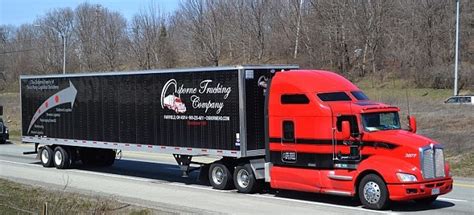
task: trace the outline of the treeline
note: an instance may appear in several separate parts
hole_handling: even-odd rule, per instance
[[[138,13],[129,21],[119,12],[110,10],[100,5],[85,3],[75,8],[60,8],[52,10],[32,23],[16,27],[0,25],[0,87],[16,80],[20,74],[39,74],[58,73],[62,72],[63,41],[66,40],[67,72],[138,70],[175,67],[213,66],[236,64],[298,64],[304,68],[322,68],[339,72],[353,79],[360,79],[369,75],[381,81],[388,78],[404,78],[417,87],[447,88],[453,85],[455,30],[455,0],[237,0],[189,0],[181,2],[177,10],[170,14],[163,13],[156,2]],[[469,0],[462,0],[461,34],[461,88],[474,83],[474,3]]]

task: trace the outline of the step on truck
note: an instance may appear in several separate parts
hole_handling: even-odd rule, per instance
[[[80,74],[29,76],[21,76],[22,142],[35,143],[35,151],[44,167],[68,168],[74,163],[91,164],[107,166],[114,164],[116,151],[137,151],[172,154],[185,175],[191,171],[192,158],[196,156],[212,156],[222,158],[210,164],[202,164],[201,173],[206,173],[212,187],[216,189],[236,189],[243,193],[259,192],[265,182],[272,188],[358,197],[365,207],[373,209],[382,209],[387,207],[390,201],[414,200],[424,204],[431,204],[438,196],[451,192],[453,182],[448,165],[445,161],[443,145],[416,133],[416,119],[410,115],[408,131],[401,128],[399,108],[370,100],[359,88],[343,77],[333,72],[314,70],[300,70],[297,66],[283,65],[242,66]]]

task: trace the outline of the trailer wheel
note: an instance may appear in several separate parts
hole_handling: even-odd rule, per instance
[[[416,199],[415,202],[419,204],[426,205],[431,205],[435,200],[436,202],[436,200],[438,196],[437,195],[435,196],[431,196],[427,198],[420,199]]]
[[[54,153],[50,146],[46,146],[48,145],[41,147],[40,156],[40,160],[43,167],[52,167],[54,166],[53,159],[53,155]]]
[[[231,189],[233,184],[232,181],[232,174],[227,166],[220,162],[215,162],[210,165],[209,174],[209,181],[210,183],[214,189],[224,190]]]
[[[234,180],[234,184],[238,191],[242,193],[253,193],[257,191],[259,189],[260,185],[256,179],[250,164],[244,164],[246,165],[241,165],[237,166],[234,172],[233,176]]]
[[[54,151],[54,165],[59,169],[65,169],[69,167],[71,163],[71,159],[69,154],[67,150],[64,148],[60,146],[57,146]]]
[[[374,209],[379,210],[383,209],[387,207],[389,203],[388,192],[385,182],[377,175],[373,174],[369,174],[364,176],[361,181],[358,187],[358,192],[360,200],[364,206],[370,209]]]

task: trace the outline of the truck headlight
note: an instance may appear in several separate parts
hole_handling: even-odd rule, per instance
[[[401,182],[416,182],[417,180],[416,176],[411,174],[403,173],[396,173],[396,174],[398,178]]]
[[[5,131],[6,134],[10,133],[9,132],[8,128],[6,128]]]

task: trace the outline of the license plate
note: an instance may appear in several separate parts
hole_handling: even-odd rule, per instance
[[[438,195],[440,193],[440,189],[438,188],[433,188],[431,191],[431,195]]]

